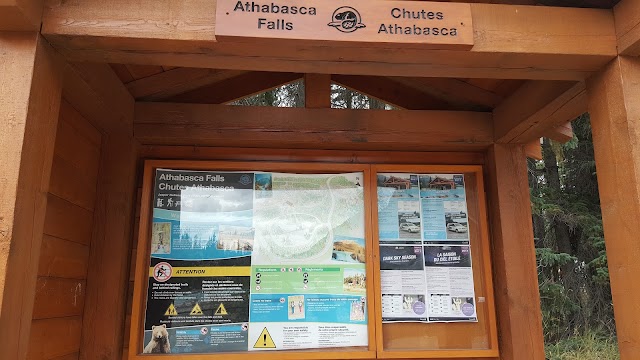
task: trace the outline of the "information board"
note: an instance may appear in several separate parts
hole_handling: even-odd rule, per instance
[[[433,174],[377,173],[378,222],[380,262],[380,284],[382,304],[382,322],[476,322],[477,320],[465,186],[463,174]]]
[[[206,353],[366,346],[368,342],[367,317],[364,183],[363,172],[332,174],[299,174],[270,172],[206,171],[155,169],[153,212],[150,233],[150,261],[144,327],[143,353]]]

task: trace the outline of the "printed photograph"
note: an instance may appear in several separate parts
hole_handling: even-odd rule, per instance
[[[398,207],[398,216],[399,238],[404,239],[421,239],[421,228],[420,207],[420,203],[417,201],[398,201],[397,205]]]
[[[445,216],[447,235],[448,240],[464,239],[463,240],[469,239],[468,228],[468,221],[467,216],[466,201],[444,201],[443,203],[445,212]]]
[[[405,294],[403,297],[403,305],[402,305],[404,313],[410,313],[418,315],[422,315],[426,312],[425,295],[412,295]]]
[[[419,198],[418,175],[399,173],[379,173],[377,176],[377,184],[378,188],[386,188],[395,189],[392,195],[393,198]]]
[[[171,251],[171,223],[167,222],[154,222],[152,226],[151,254],[169,254]]]
[[[422,175],[419,175],[419,180],[420,196],[423,198],[465,198],[464,176],[460,174],[426,174]]]
[[[347,292],[354,293],[366,293],[366,278],[365,269],[344,268],[343,277],[343,290]]]
[[[171,347],[169,339],[169,334],[167,330],[166,323],[161,325],[153,325],[152,327],[151,336],[147,344],[143,350],[143,354],[167,354],[171,353]]]
[[[305,302],[304,295],[297,295],[293,296],[288,296],[288,320],[305,319]]]
[[[227,225],[219,225],[217,248],[221,250],[249,251],[253,250],[254,237],[255,229],[250,227],[235,226]]]
[[[272,177],[271,173],[257,173],[254,176],[255,179],[254,182],[255,198],[267,198],[272,196]]]
[[[475,312],[475,308],[474,301],[473,297],[451,297],[451,310],[454,315],[467,316],[472,316]]]
[[[366,299],[367,298],[363,297],[359,300],[355,300],[351,302],[350,311],[350,320],[353,321],[364,321],[366,317]]]
[[[333,245],[332,260],[353,263],[365,263],[365,246],[364,239],[335,239]]]

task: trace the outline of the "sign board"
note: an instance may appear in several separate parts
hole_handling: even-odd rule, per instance
[[[470,4],[412,1],[355,1],[333,0],[320,1],[304,0],[218,0],[215,30],[217,40],[246,38],[344,42],[348,44],[363,43],[369,45],[390,43],[419,45],[423,47],[442,49],[470,49],[473,45],[473,30]]]

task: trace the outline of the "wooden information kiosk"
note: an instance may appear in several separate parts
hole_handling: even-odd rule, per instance
[[[526,162],[526,157],[540,157],[540,136],[568,142],[572,135],[570,120],[590,111],[621,360],[635,360],[640,350],[640,316],[636,311],[639,223],[627,219],[640,217],[640,59],[640,2],[629,0],[314,1],[166,0],[0,0],[0,359],[112,360],[121,359],[460,359],[541,360],[545,359]],[[295,81],[304,83],[304,107],[233,106],[228,103]],[[331,109],[331,84],[343,86],[393,106],[394,110]]]

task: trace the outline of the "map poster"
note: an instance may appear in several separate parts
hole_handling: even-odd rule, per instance
[[[382,310],[382,322],[442,322],[477,321],[469,236],[464,174],[429,174],[379,173],[377,178]]]
[[[248,344],[250,260],[254,242],[253,215],[253,173],[239,173],[182,171],[158,169],[155,176],[153,206],[153,219],[151,227],[151,258],[149,272],[143,353],[204,353],[234,351],[246,351]]]
[[[144,353],[203,353],[367,346],[367,323],[363,173],[327,174],[299,174],[247,172],[196,171],[157,169],[155,175],[152,222],[150,232],[150,261],[145,319]]]
[[[269,173],[256,175],[256,179],[268,185],[268,190],[257,191],[254,206],[254,222],[256,233],[256,241],[251,264],[251,296],[250,303],[249,350],[262,350],[303,349],[356,346],[366,346],[368,342],[367,329],[366,274],[365,261],[363,173],[301,175],[297,174]]]

